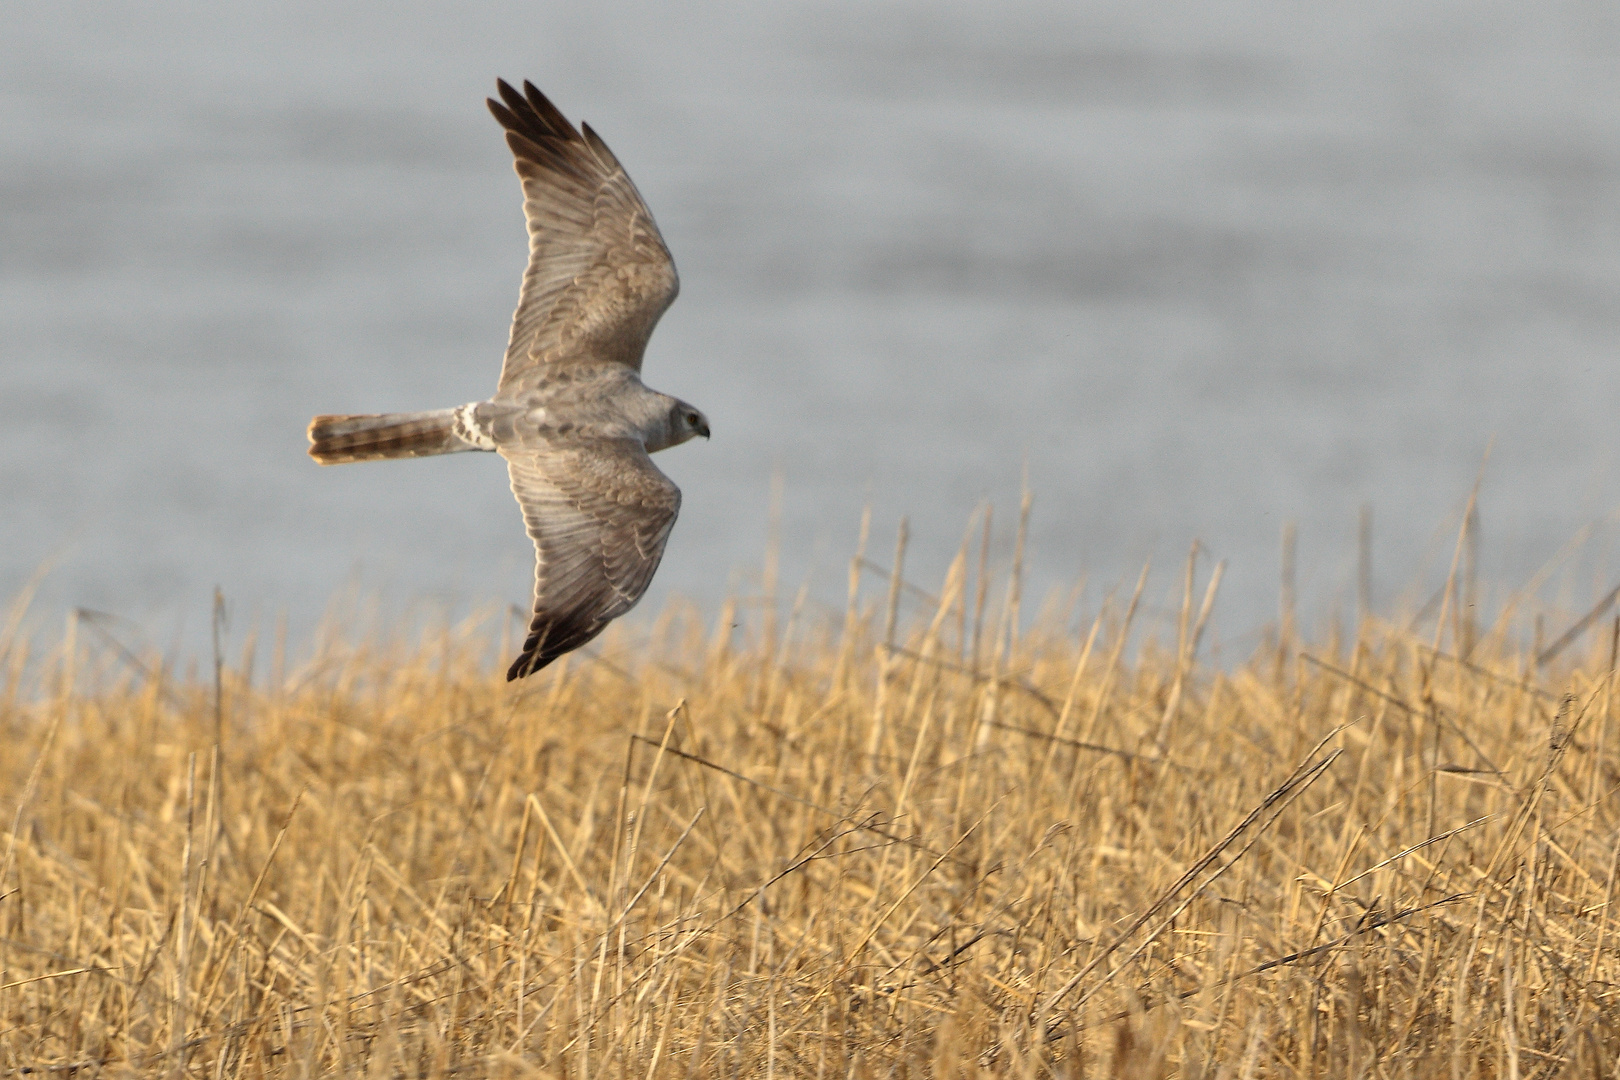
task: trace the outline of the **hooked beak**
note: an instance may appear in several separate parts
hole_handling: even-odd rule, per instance
[[[709,441],[710,437],[710,429],[708,423],[705,421],[700,424],[696,430],[696,434],[700,435]]]

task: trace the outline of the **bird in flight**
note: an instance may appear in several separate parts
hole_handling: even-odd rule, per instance
[[[589,125],[575,126],[529,81],[521,92],[498,79],[499,100],[486,103],[505,131],[523,191],[530,252],[496,393],[488,400],[426,412],[315,416],[308,429],[310,455],[322,465],[472,451],[498,452],[506,461],[512,487],[537,553],[533,612],[523,649],[507,671],[508,680],[523,678],[593,639],[641,598],[657,568],[680,506],[680,490],[652,463],[649,454],[711,433],[706,417],[690,404],[645,387],[640,376],[644,350],[657,321],[679,292],[676,269],[652,216],[623,167]]]

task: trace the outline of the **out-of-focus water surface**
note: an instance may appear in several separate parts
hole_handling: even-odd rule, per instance
[[[1373,506],[1376,602],[1445,575],[1457,515],[1482,464],[1482,576],[1505,587],[1522,583],[1580,528],[1620,505],[1620,10],[1610,0],[1532,5],[1404,0],[1400,3],[652,4],[65,3],[10,0],[0,26],[0,593],[13,596],[41,563],[54,562],[33,609],[45,621],[76,605],[121,614],[162,640],[202,627],[216,583],[243,619],[286,613],[298,639],[343,588],[377,589],[403,609],[526,600],[531,555],[498,458],[476,455],[319,470],[303,454],[311,413],[443,407],[491,393],[525,256],[516,177],[483,100],[497,76],[534,79],[572,117],[590,120],[632,171],[677,258],[684,287],[649,348],[647,382],[704,407],[716,437],[660,456],[686,496],[650,605],[683,593],[710,607],[764,551],[773,470],[784,478],[782,579],[837,602],[864,504],[874,506],[874,553],[885,561],[897,516],[910,515],[917,578],[936,581],[978,502],[997,502],[997,559],[1007,561],[1022,470],[1035,496],[1029,569],[1033,594],[1087,577],[1094,600],[1157,558],[1151,602],[1180,594],[1178,562],[1194,537],[1229,565],[1218,626],[1234,644],[1276,612],[1278,532],[1297,520],[1301,604],[1316,617],[1354,605],[1357,509]],[[1602,528],[1571,593],[1619,574]]]

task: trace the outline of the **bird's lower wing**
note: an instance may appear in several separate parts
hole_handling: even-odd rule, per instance
[[[642,445],[631,440],[591,440],[563,445],[507,446],[500,451],[508,462],[511,485],[537,553],[534,611],[524,649],[508,670],[508,680],[524,677],[597,636],[611,620],[627,612],[645,592],[657,568],[680,505],[680,490],[654,465]]]

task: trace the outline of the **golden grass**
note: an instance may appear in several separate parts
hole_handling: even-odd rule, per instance
[[[267,681],[229,667],[215,680],[161,677],[83,641],[0,687],[4,739],[0,924],[0,1073],[63,1076],[1277,1076],[1610,1077],[1620,1058],[1620,929],[1611,917],[1620,815],[1611,628],[1600,622],[1550,675],[1490,632],[1459,662],[1452,595],[1422,635],[1368,619],[1355,642],[1276,643],[1231,672],[1198,662],[1199,588],[1155,645],[1125,647],[1137,604],[1111,604],[1077,639],[1054,630],[1012,636],[1016,604],[988,603],[961,559],[909,632],[889,596],[846,617],[713,633],[679,611],[511,688],[487,631],[463,628],[416,647],[327,645],[304,672]]]

